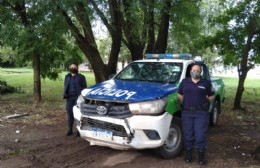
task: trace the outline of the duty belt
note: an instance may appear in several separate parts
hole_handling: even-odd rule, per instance
[[[210,103],[204,103],[203,105],[197,106],[185,106],[184,105],[183,110],[191,111],[202,110],[208,111],[209,109]]]

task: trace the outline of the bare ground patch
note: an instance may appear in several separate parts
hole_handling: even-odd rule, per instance
[[[18,111],[28,112],[30,115],[15,119],[3,120],[1,122],[0,153],[0,168],[13,168],[22,167],[27,168],[32,167],[43,168],[47,168],[51,167],[56,168],[108,167],[141,168],[148,168],[193,167],[199,167],[196,158],[196,151],[194,151],[194,162],[190,164],[183,163],[183,155],[174,159],[164,160],[150,150],[145,150],[139,151],[135,150],[125,151],[114,150],[109,148],[96,146],[90,146],[88,142],[80,138],[74,136],[70,137],[65,137],[66,127],[66,114],[63,108],[64,105],[62,101],[56,105],[48,106],[48,103],[36,107],[30,106],[30,102],[16,101],[11,98],[0,98],[1,108],[1,117],[12,114]],[[260,162],[253,158],[253,151],[258,146],[260,141],[259,118],[259,110],[254,110],[233,112],[229,106],[224,106],[223,112],[220,116],[218,126],[209,129],[208,138],[208,145],[207,154],[208,164],[204,167],[260,167]]]

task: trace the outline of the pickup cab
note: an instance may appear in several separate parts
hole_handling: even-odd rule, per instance
[[[190,71],[192,63],[196,62],[200,63],[202,70],[202,77],[210,80],[215,91],[214,99],[209,110],[210,116],[210,123],[213,127],[217,124],[218,118],[221,111],[221,104],[224,100],[224,84],[222,80],[217,78],[211,78],[208,68],[202,60],[192,60],[190,54],[147,54],[145,59],[132,62],[111,79],[95,85],[83,90],[77,101],[77,105],[73,107],[74,116],[80,136],[90,142],[90,145],[96,145],[109,147],[122,150],[129,149],[153,149],[163,157],[167,159],[176,157],[182,152],[183,142],[180,117],[181,105],[177,98],[177,92],[180,81],[185,78],[190,76]]]

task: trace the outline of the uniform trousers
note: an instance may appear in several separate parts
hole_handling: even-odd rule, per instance
[[[68,126],[72,126],[74,122],[73,107],[75,104],[76,106],[77,98],[78,97],[72,96],[74,97],[70,97],[66,99],[66,106],[67,116],[68,122]]]
[[[205,149],[207,145],[206,134],[208,129],[209,123],[209,112],[207,111],[201,110],[197,110],[193,111],[183,110],[182,113],[182,126],[184,138],[184,145],[187,150],[192,149],[195,143],[196,148],[199,150],[205,150]]]

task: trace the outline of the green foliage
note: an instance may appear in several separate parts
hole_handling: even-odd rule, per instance
[[[104,62],[107,62],[109,58],[108,58],[109,56],[111,43],[112,43],[111,37],[106,37],[104,38],[95,40],[97,41],[98,48],[101,56]]]
[[[190,52],[194,54],[198,54],[198,41],[201,36],[200,36],[202,29],[202,19],[200,15],[200,2],[192,1],[176,1],[173,5],[171,19],[171,26],[169,40],[168,51],[173,52],[181,53],[182,52]]]
[[[209,48],[205,48],[207,49],[204,49],[202,53],[203,53],[202,57],[204,61],[209,67],[210,69],[214,68],[215,65],[218,65],[222,63],[222,61],[218,54],[216,50],[214,51],[213,49],[213,51]]]
[[[0,38],[6,47],[10,46],[18,52],[15,59],[18,65],[26,66],[26,64],[31,65],[32,57],[35,53],[39,54],[41,61],[40,68],[41,75],[43,78],[48,77],[52,79],[56,79],[63,68],[65,68],[60,66],[63,65],[63,63],[65,67],[67,63],[76,57],[76,62],[81,62],[82,58],[79,53],[77,46],[75,46],[73,42],[67,39],[71,39],[71,35],[68,32],[63,19],[60,18],[62,17],[55,12],[56,8],[55,4],[50,2],[41,0],[37,1],[30,0],[25,2],[26,13],[23,15],[20,14],[11,7],[17,4],[23,5],[21,1],[5,1],[0,4],[0,13],[2,17],[0,18],[1,28]]]
[[[16,61],[17,54],[18,53],[13,50],[12,49],[11,47],[7,47],[3,46],[1,47],[0,48],[0,66],[5,67],[7,67],[14,66]]]
[[[13,93],[16,91],[15,87],[10,86],[8,85],[7,84],[5,81],[0,80],[0,94]]]
[[[253,36],[252,43],[249,49],[249,64],[259,63],[260,58],[260,54],[259,49],[260,43],[259,36],[260,38],[259,24],[259,20],[260,6],[258,0],[246,0],[244,1],[230,1],[226,2],[227,7],[222,14],[216,17],[214,21],[218,30],[214,36],[208,38],[208,44],[217,45],[219,51],[224,57],[224,63],[227,65],[231,64],[236,65],[238,64],[246,48],[247,41],[248,37],[256,23],[256,30]]]
[[[0,79],[0,80],[4,80],[9,84],[16,88],[20,88],[21,89],[23,94],[17,94],[17,92],[13,92],[15,93],[9,96],[11,96],[15,98],[18,98],[14,100],[23,99],[31,103],[30,100],[31,95],[33,92],[33,73],[32,69],[24,68],[1,68]],[[56,104],[52,102],[59,102],[63,101],[62,94],[63,94],[64,82],[64,77],[68,72],[63,71],[56,80],[51,80],[47,78],[46,79],[42,79],[42,90],[43,104],[46,100],[49,104],[55,105]],[[95,79],[93,73],[94,72],[81,72],[86,78],[88,87],[94,84],[95,84]]]
[[[23,94],[17,94],[17,93],[6,95],[5,96],[13,97],[17,101],[21,101],[30,102],[27,104],[31,104],[30,100],[30,95],[33,91],[33,86],[32,69],[22,68],[2,68],[0,75],[0,80],[5,80],[9,84],[16,88],[20,87],[24,92]],[[62,72],[58,80],[52,81],[54,80],[46,79],[42,80],[42,87],[43,105],[46,101],[47,105],[45,106],[56,106],[58,102],[63,102],[62,96],[64,81],[64,77],[67,72]],[[259,98],[260,90],[260,79],[248,79],[245,83],[245,89],[246,93],[245,96],[245,100],[249,101],[252,103],[256,103],[260,101],[260,96]],[[226,107],[231,106],[234,98],[238,80],[238,78],[231,78],[227,77],[223,79],[225,83],[226,99],[224,103]],[[88,86],[95,84],[95,81],[93,72],[81,72],[86,78]],[[244,102],[243,105],[247,105],[249,103]],[[62,104],[62,108],[64,108],[64,104]],[[256,96],[254,90],[256,90]]]
[[[252,103],[259,103],[260,99],[260,79],[247,79],[245,83],[245,90],[244,99],[251,102]],[[223,78],[225,85],[225,96],[228,97],[229,101],[228,103],[232,104],[234,99],[237,86],[238,80],[238,78],[224,77],[226,78]],[[226,99],[225,102],[226,104]],[[244,103],[243,105],[245,105]]]
[[[203,24],[201,25],[203,29],[203,31],[202,33],[204,36],[213,35],[216,33],[217,29],[215,26],[214,19],[215,18],[219,16],[219,15],[223,13],[223,7],[224,3],[223,1],[225,0],[202,0],[200,6],[200,11],[203,22]]]
[[[124,16],[125,22],[123,26],[127,29],[131,28],[131,30],[128,30],[126,35],[125,36],[131,35],[131,38],[136,40],[133,41],[137,43],[137,44],[141,42],[142,43],[146,40],[143,36],[143,33],[144,29],[147,29],[146,24],[144,21],[145,14],[147,6],[147,3],[145,3],[141,1],[135,1],[131,0],[130,2],[129,0],[124,2],[122,7],[124,12]]]
[[[23,155],[27,153],[29,151],[25,149],[14,149],[10,151],[9,150],[8,156],[17,157],[21,155]]]

